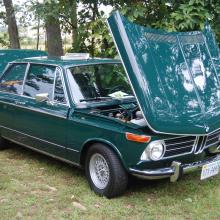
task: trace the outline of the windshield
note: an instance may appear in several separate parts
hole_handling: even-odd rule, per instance
[[[133,96],[132,91],[122,64],[118,63],[112,64],[101,64],[80,66],[68,68],[67,73],[70,84],[70,87],[75,103],[90,101],[95,101],[106,100],[116,98],[120,98],[122,99],[126,97]]]

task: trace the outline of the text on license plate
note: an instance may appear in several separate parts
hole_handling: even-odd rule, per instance
[[[209,178],[209,177],[217,175],[219,172],[219,165],[220,165],[219,161],[215,161],[217,162],[208,163],[210,164],[203,165],[201,175],[201,180],[203,180]]]

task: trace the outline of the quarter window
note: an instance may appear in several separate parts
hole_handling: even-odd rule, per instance
[[[55,89],[54,90],[54,101],[61,103],[66,104],[66,100],[65,98],[64,91],[61,78],[61,74],[59,70],[56,73]]]
[[[24,88],[24,95],[35,98],[36,95],[39,94],[44,93],[48,93],[50,101],[52,99],[53,89],[54,80],[55,76],[55,72],[56,68],[55,66],[51,66],[32,64],[30,67],[25,83]]]
[[[13,64],[13,65],[9,67],[9,68],[0,80],[0,90],[6,92],[8,92],[16,94],[21,94],[22,90],[23,81],[27,65],[28,64]]]

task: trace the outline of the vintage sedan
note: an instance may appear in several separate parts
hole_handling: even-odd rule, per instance
[[[5,141],[9,140],[31,149],[80,167],[84,168],[90,187],[98,194],[111,198],[119,195],[126,190],[129,175],[147,179],[169,178],[173,182],[177,181],[183,174],[196,170],[201,170],[201,180],[219,174],[220,118],[220,85],[219,81],[220,73],[219,50],[209,26],[202,32],[172,33],[144,28],[129,22],[117,12],[109,18],[108,23],[120,55],[121,60],[92,58],[82,54],[72,54],[59,58],[49,58],[38,54],[32,58],[25,58],[16,60],[8,64],[0,79],[0,102],[1,148],[5,148]]]

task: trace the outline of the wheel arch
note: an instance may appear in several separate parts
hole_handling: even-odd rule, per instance
[[[108,141],[103,139],[98,138],[96,139],[90,139],[86,141],[83,145],[80,155],[80,164],[83,168],[85,164],[86,154],[89,148],[93,145],[97,143],[103,144],[108,147],[117,155],[121,162],[124,168],[127,170],[127,169],[122,156],[120,152],[115,145]]]

